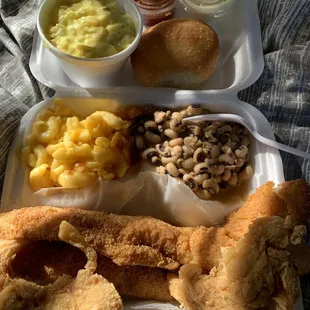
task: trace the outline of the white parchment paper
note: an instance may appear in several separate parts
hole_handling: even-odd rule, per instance
[[[186,226],[212,226],[223,222],[225,216],[238,208],[242,203],[241,199],[232,203],[226,204],[214,201],[207,201],[199,199],[191,190],[188,186],[176,179],[167,175],[160,175],[152,171],[152,167],[148,163],[132,169],[124,179],[111,181],[107,182],[100,179],[94,183],[84,188],[77,189],[49,188],[42,189],[32,194],[26,198],[31,206],[46,205],[60,207],[76,207],[91,210],[95,210],[128,215],[145,215],[155,217],[175,225]]]

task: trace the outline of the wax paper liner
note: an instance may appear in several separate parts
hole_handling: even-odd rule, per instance
[[[155,217],[175,225],[186,226],[213,226],[222,223],[226,215],[234,211],[242,204],[241,200],[229,204],[225,204],[218,202],[201,200],[193,193],[189,187],[179,180],[168,175],[161,175],[151,171],[143,171],[135,174],[129,173],[130,176],[121,180],[107,181],[99,180],[92,184],[84,188],[77,189],[49,188],[42,189],[27,197],[28,205],[34,206],[39,205],[46,205],[60,207],[76,207],[91,210],[96,210],[114,213],[119,213],[127,215],[143,215]]]

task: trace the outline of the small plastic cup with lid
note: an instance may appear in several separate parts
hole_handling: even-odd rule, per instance
[[[135,3],[143,17],[143,23],[148,26],[151,26],[156,24],[162,21],[172,18],[174,13],[176,4],[176,0],[134,0]]]
[[[57,15],[56,9],[66,1],[60,0],[44,0],[39,9],[37,20],[37,26],[40,37],[44,45],[56,58],[66,75],[76,84],[85,88],[100,88],[104,85],[109,84],[110,81],[116,78],[119,73],[123,70],[130,56],[137,47],[140,41],[143,29],[142,18],[139,11],[133,2],[126,0],[119,0],[115,1],[123,13],[124,11],[134,22],[136,30],[136,35],[134,41],[127,47],[123,50],[113,55],[99,58],[86,58],[74,56],[61,50],[53,45],[47,38],[46,34],[45,34],[50,24],[50,20]]]
[[[184,6],[187,11],[201,15],[204,15],[210,17],[220,17],[224,15],[232,10],[237,1],[235,0],[180,0],[181,4]]]

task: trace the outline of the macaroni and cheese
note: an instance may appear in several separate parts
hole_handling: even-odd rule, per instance
[[[105,180],[111,180],[115,178],[122,178],[125,174],[130,166],[130,143],[127,137],[127,130],[131,123],[123,120],[119,117],[111,113],[103,111],[97,111],[84,119],[80,119],[71,108],[64,106],[60,99],[54,99],[55,107],[42,110],[37,117],[33,125],[32,131],[26,139],[26,145],[22,150],[22,159],[31,168],[29,179],[32,189],[37,190],[43,188],[57,186],[61,186],[65,188],[76,188],[83,187],[89,184],[99,177]]]
[[[46,34],[49,41],[56,47],[64,52],[77,57],[86,58],[100,58],[110,56],[118,53],[127,48],[134,40],[136,36],[136,30],[134,22],[131,17],[120,11],[116,0],[81,0],[79,1],[72,1],[59,7],[58,17],[49,28]]]

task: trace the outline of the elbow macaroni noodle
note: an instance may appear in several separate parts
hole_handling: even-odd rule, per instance
[[[29,165],[31,169],[29,176],[31,187],[35,190],[48,187],[59,186],[66,188],[76,188],[83,187],[89,184],[99,177],[105,180],[111,180],[115,178],[122,178],[125,174],[130,166],[130,143],[127,137],[127,130],[131,123],[122,119],[111,113],[103,111],[98,111],[94,113],[82,120],[77,117],[72,109],[63,105],[59,99],[54,100],[55,107],[46,109],[40,112],[33,125],[32,131],[26,140],[26,145],[21,151],[23,161]]]

